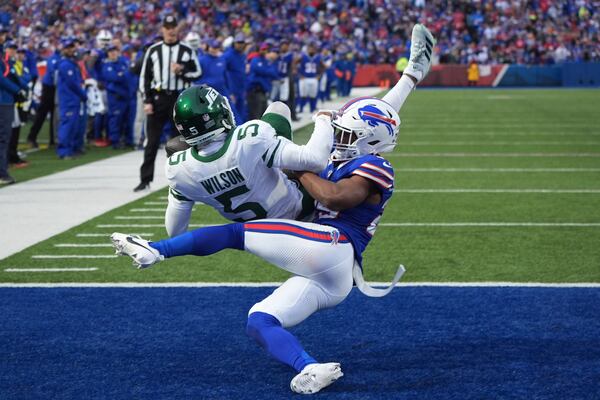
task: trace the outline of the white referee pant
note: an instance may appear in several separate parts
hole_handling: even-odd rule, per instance
[[[280,220],[273,219],[245,223],[245,250],[295,275],[286,281],[264,300],[254,305],[248,313],[263,312],[275,316],[285,328],[299,324],[315,312],[341,303],[349,294],[353,285],[352,271],[354,262],[354,250],[349,240],[334,227],[290,220]]]

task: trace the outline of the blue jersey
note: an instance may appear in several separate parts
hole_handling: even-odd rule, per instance
[[[128,75],[128,67],[122,60],[110,61],[109,59],[105,59],[102,64],[101,74],[102,79],[105,83],[106,89],[109,95],[114,96],[114,99],[123,101],[128,100],[129,96]]]
[[[317,77],[321,63],[321,55],[317,54],[310,56],[307,54],[302,54],[299,67],[299,73],[301,77]]]
[[[289,52],[278,59],[277,63],[277,67],[279,75],[282,78],[286,78],[288,75],[291,68],[291,66],[293,59],[293,53]]]
[[[83,82],[79,66],[76,61],[72,58],[63,57],[60,62],[58,68],[58,76],[57,85],[59,110],[62,112],[67,110],[78,109],[80,108],[81,102],[85,102],[87,98],[86,92],[83,88]]]
[[[223,56],[226,62],[226,75],[228,83],[228,87],[230,88],[232,93],[240,95],[244,92],[245,88],[246,74],[246,57],[244,53],[236,51],[232,46],[226,50]]]
[[[266,93],[270,93],[272,86],[272,81],[279,78],[279,74],[277,72],[276,65],[266,60],[265,56],[256,56],[250,63],[250,71],[247,82],[248,88],[250,91],[256,86],[260,87]]]
[[[200,64],[202,71],[202,76],[194,83],[199,84],[205,84],[212,87],[224,96],[228,96],[230,94],[228,84],[226,77],[226,60],[221,56],[214,56],[207,53],[200,57]]]
[[[374,155],[366,155],[335,166],[331,161],[320,175],[321,178],[334,182],[357,175],[367,179],[375,184],[380,191],[381,199],[378,204],[369,204],[364,202],[353,208],[340,211],[331,211],[317,201],[316,208],[317,215],[314,222],[335,227],[351,241],[357,261],[362,264],[362,254],[374,234],[385,207],[393,193],[394,185],[394,174],[392,166],[382,157]]]
[[[60,53],[56,52],[46,60],[46,71],[44,76],[42,79],[42,84],[49,86],[56,86],[58,65],[61,59]]]

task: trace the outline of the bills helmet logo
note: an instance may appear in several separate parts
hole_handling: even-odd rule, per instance
[[[394,128],[397,123],[394,119],[387,116],[380,109],[373,105],[366,105],[358,110],[358,114],[363,121],[367,122],[369,126],[375,127],[381,124],[387,128],[389,134],[393,135]]]

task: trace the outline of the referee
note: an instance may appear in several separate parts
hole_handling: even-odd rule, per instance
[[[163,40],[151,45],[147,50],[144,56],[140,78],[140,87],[144,100],[144,111],[147,116],[146,131],[147,138],[144,153],[144,160],[140,170],[141,175],[140,184],[133,189],[137,192],[149,188],[149,184],[153,180],[155,159],[160,143],[160,139],[164,125],[168,122],[172,123],[172,113],[173,107],[180,92],[189,86],[201,76],[201,69],[195,51],[188,46],[178,41],[177,19],[174,15],[168,14],[163,19],[161,31]]]

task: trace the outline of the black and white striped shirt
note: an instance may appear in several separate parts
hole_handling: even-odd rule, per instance
[[[169,45],[161,41],[149,47],[144,56],[140,77],[139,89],[143,94],[145,99],[151,99],[152,94],[162,91],[181,91],[190,86],[192,82],[200,78],[202,71],[195,51],[185,44],[178,42]],[[175,75],[170,68],[172,63],[182,64],[184,67],[182,73]]]

